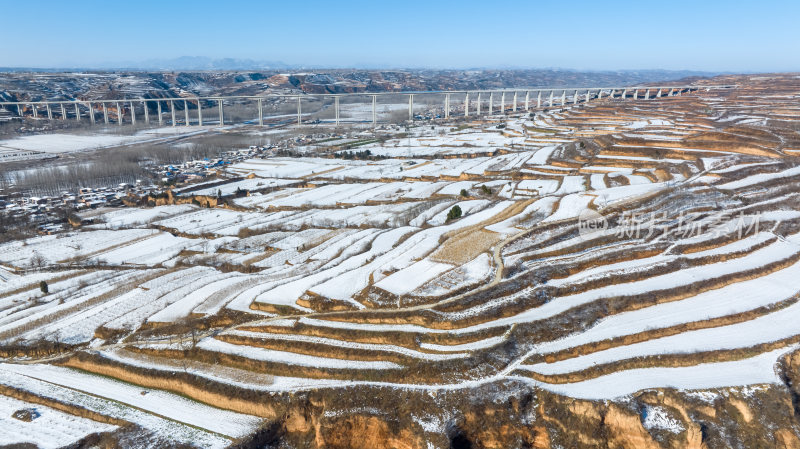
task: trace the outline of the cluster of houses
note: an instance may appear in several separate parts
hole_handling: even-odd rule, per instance
[[[120,184],[115,187],[91,188],[82,188],[77,192],[64,192],[60,195],[54,196],[20,196],[0,195],[0,204],[7,213],[14,213],[33,214],[50,212],[60,208],[78,209],[95,208],[102,206],[117,205],[121,204],[121,199],[132,190],[143,190],[141,185],[135,186],[128,184]]]
[[[113,187],[91,188],[82,188],[77,192],[63,192],[59,195],[47,196],[27,196],[19,194],[11,194],[0,190],[0,211],[8,217],[25,217],[31,222],[36,224],[41,233],[52,233],[63,229],[65,211],[91,209],[107,206],[121,206],[123,198],[128,195],[145,195],[158,191],[160,187],[150,184],[146,184],[140,180],[133,184],[123,183]]]
[[[65,211],[75,211],[110,206],[123,206],[123,198],[130,195],[142,197],[152,194],[157,194],[176,185],[195,182],[214,176],[227,165],[253,158],[264,158],[274,154],[282,149],[302,147],[320,141],[327,142],[340,139],[345,136],[333,134],[301,135],[282,141],[279,145],[259,146],[254,145],[247,148],[228,151],[215,158],[208,158],[176,164],[153,165],[147,168],[162,185],[157,185],[139,180],[132,184],[123,183],[112,187],[82,188],[75,192],[63,192],[59,195],[47,196],[31,196],[23,193],[0,191],[0,213],[8,217],[26,217],[30,223],[35,223],[41,233],[54,233],[64,228]]]
[[[220,169],[227,165],[256,157],[263,156],[271,147],[250,146],[246,149],[227,151],[217,158],[206,158],[199,160],[188,161],[180,164],[169,164],[154,166],[151,169],[163,183],[171,185],[178,183],[189,183],[207,178],[207,177],[216,175]]]
[[[110,206],[123,206],[122,199],[129,195],[141,197],[162,192],[166,186],[197,181],[216,174],[218,170],[226,165],[262,155],[268,148],[253,146],[245,149],[226,152],[219,158],[190,161],[180,164],[157,165],[149,168],[162,181],[164,187],[140,180],[133,184],[122,183],[112,187],[81,188],[76,192],[63,192],[59,195],[45,196],[32,196],[21,193],[11,193],[0,190],[0,212],[8,217],[26,217],[31,223],[35,223],[41,233],[48,234],[62,230],[64,226],[64,211],[91,209]]]
[[[165,187],[137,180],[135,184],[122,183],[113,187],[81,188],[76,192],[63,192],[59,195],[45,196],[32,196],[21,193],[11,193],[0,190],[0,212],[7,216],[16,217],[26,216],[32,222],[39,223],[39,227],[42,232],[49,232],[60,229],[60,222],[63,222],[63,210],[79,210],[110,206],[121,206],[123,198],[130,195],[141,196],[161,192]],[[268,148],[252,146],[246,149],[230,151],[218,158],[189,161],[181,164],[158,165],[149,168],[166,186],[197,181],[216,174],[218,170],[226,165],[262,155]]]

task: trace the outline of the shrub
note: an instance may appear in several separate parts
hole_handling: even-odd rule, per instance
[[[463,197],[467,197],[469,196],[467,191],[465,190],[467,189],[461,189],[460,194]]]
[[[447,216],[447,221],[448,221],[460,218],[462,216],[462,212],[459,206],[455,204],[448,213]]]
[[[39,284],[39,287],[42,293],[47,294],[49,293],[49,287],[46,281],[42,280]]]
[[[484,185],[481,185],[481,190],[483,194],[487,195],[491,195],[492,193],[491,189]]]
[[[39,417],[40,415],[35,408],[25,408],[27,409],[22,409],[15,411],[12,415],[12,417],[21,421],[26,422],[30,422]]]

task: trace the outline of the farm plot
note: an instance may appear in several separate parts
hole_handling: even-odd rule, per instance
[[[324,172],[332,171],[341,169],[346,166],[342,163],[334,160],[308,158],[300,160],[275,158],[276,159],[262,160],[254,159],[234,164],[229,167],[227,171],[240,175],[245,175],[253,174],[261,178],[295,179]]]
[[[103,302],[117,293],[120,287],[126,288],[153,273],[130,270],[131,271],[111,271],[88,274],[81,279],[69,279],[70,286],[59,286],[54,293],[40,296],[37,301],[22,303],[4,310],[0,322],[0,339],[7,341],[15,340],[20,341],[34,341],[45,338],[57,341],[62,338],[72,339],[73,335],[62,335],[54,330],[71,324],[70,319],[73,315]],[[94,330],[88,323],[77,323],[82,334],[90,338]]]
[[[257,191],[277,188],[283,186],[295,184],[301,180],[293,179],[257,178],[253,178],[233,182],[229,182],[204,188],[197,188],[197,186],[191,186],[191,190],[183,189],[176,192],[181,196],[190,196],[194,195],[201,196],[226,196],[233,195],[240,191]]]
[[[166,205],[147,209],[129,208],[125,208],[104,213],[93,218],[102,222],[106,228],[117,229],[127,227],[136,227],[147,224],[176,215],[186,213],[195,209],[193,205],[182,204],[180,205]]]
[[[260,422],[258,418],[213,408],[160,390],[144,390],[140,387],[62,367],[43,365],[24,367],[19,365],[3,364],[0,370],[8,375],[16,375],[3,383],[25,386],[35,390],[43,389],[46,395],[51,392],[57,397],[66,397],[90,409],[97,408],[103,413],[109,413],[138,421],[145,427],[163,434],[183,439],[194,437],[218,447],[230,443],[230,439],[243,436],[253,431]],[[111,400],[119,405],[107,407]],[[176,426],[169,421],[180,423]],[[166,433],[173,431],[175,435]],[[169,420],[160,419],[164,416]],[[98,400],[94,398],[108,398]]]
[[[158,140],[171,136],[177,133],[197,133],[197,130],[188,128],[159,128],[148,130],[144,130],[128,136],[108,134],[87,134],[83,135],[77,134],[42,134],[25,136],[0,142],[0,148],[6,148],[15,150],[34,151],[56,154],[90,150]]]
[[[0,445],[7,446],[34,444],[40,448],[54,449],[71,445],[92,434],[99,434],[116,430],[117,426],[97,422],[62,412],[46,406],[27,403],[10,397],[0,396]],[[15,414],[28,417],[22,419],[11,417]]]
[[[586,381],[564,384],[550,384],[542,382],[534,382],[538,386],[565,396],[586,399],[614,399],[646,389],[661,388],[668,388],[690,390],[701,390],[735,386],[759,384],[776,384],[781,383],[774,368],[777,359],[791,349],[780,349],[750,358],[736,361],[700,364],[695,366],[683,367],[637,369],[617,372]],[[527,367],[521,366],[522,371]]]
[[[103,252],[150,237],[158,232],[146,229],[132,229],[130,230],[110,231],[100,230],[96,231],[80,232],[37,237],[22,241],[11,242],[0,245],[0,262],[13,266],[35,266],[50,265],[63,261],[89,259]]]

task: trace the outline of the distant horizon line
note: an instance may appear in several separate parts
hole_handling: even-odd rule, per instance
[[[644,72],[659,72],[707,75],[773,73],[791,73],[795,71],[751,71],[676,69],[653,68],[623,69],[584,69],[561,67],[483,66],[473,67],[443,67],[421,66],[362,66],[358,65],[350,66],[298,65],[238,67],[212,67],[204,68],[187,66],[183,67],[166,67],[135,65],[105,66],[83,65],[75,66],[0,66],[0,72],[72,72],[76,71],[99,72],[114,72],[119,71],[142,72],[172,72],[176,71],[203,72],[273,71],[278,72],[288,70],[292,71],[305,70],[335,71],[348,70],[379,71],[415,71],[426,70],[443,72],[454,71],[549,71],[587,73],[621,73]]]

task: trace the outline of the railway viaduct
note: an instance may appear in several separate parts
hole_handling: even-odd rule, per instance
[[[660,86],[597,87],[569,88],[530,88],[490,90],[434,91],[330,94],[294,94],[255,96],[228,96],[83,100],[67,101],[0,102],[0,107],[10,112],[13,117],[31,117],[35,119],[88,120],[92,125],[101,120],[106,124],[136,124],[139,119],[149,124],[154,120],[160,125],[183,126],[224,125],[226,121],[225,103],[255,102],[256,116],[253,121],[263,126],[265,122],[264,101],[287,101],[296,103],[296,123],[300,126],[304,122],[302,101],[316,99],[333,99],[333,121],[337,126],[340,122],[340,99],[371,104],[371,121],[373,125],[378,123],[377,103],[380,96],[407,97],[409,120],[414,120],[414,96],[439,96],[442,101],[445,119],[453,113],[460,113],[467,117],[513,112],[535,108],[563,106],[588,102],[601,99],[640,100],[644,101],[675,96],[700,90],[731,89],[734,85],[717,85],[703,86],[693,85],[673,86]],[[203,107],[212,111],[210,115],[203,112]],[[459,98],[455,103],[451,101],[454,97]]]

